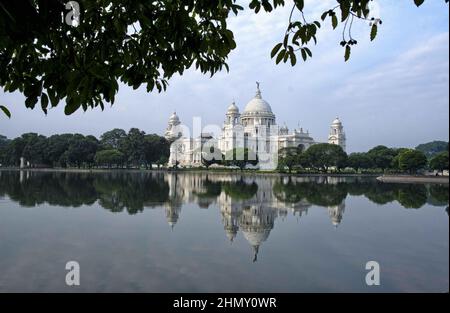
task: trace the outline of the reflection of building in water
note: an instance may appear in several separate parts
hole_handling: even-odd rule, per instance
[[[345,210],[345,202],[342,202],[341,204],[334,206],[332,206],[328,207],[328,212],[331,219],[333,225],[336,227],[340,224]]]
[[[254,255],[253,262],[257,261],[257,256],[260,246],[262,242],[266,241],[270,233],[274,226],[274,222],[276,217],[277,212],[273,209],[262,205],[253,205],[253,206],[244,208],[244,209],[239,219],[239,225],[241,229],[243,234],[246,239],[254,249]]]
[[[178,221],[181,210],[181,205],[171,205],[171,203],[167,203],[165,207],[166,218],[168,223],[171,227],[173,230],[173,228],[177,222]]]
[[[182,204],[193,203],[206,207],[215,202],[220,209],[221,218],[226,236],[232,243],[241,230],[243,236],[254,249],[254,261],[256,261],[259,248],[263,242],[267,240],[278,216],[283,220],[289,214],[300,217],[307,213],[311,205],[305,198],[301,196],[295,188],[291,190],[285,186],[292,184],[311,182],[305,177],[277,177],[242,175],[235,175],[216,173],[212,174],[204,173],[181,174],[174,173],[164,176],[170,188],[169,195],[169,200],[166,204],[166,214],[168,222],[171,226],[175,224],[180,215]],[[346,204],[343,202],[337,205],[327,207],[332,224],[336,226],[340,223]],[[341,182],[341,178],[335,177],[317,178],[317,185],[336,185]]]
[[[241,214],[241,210],[235,206],[230,205],[230,206],[226,205],[222,207],[221,208],[222,223],[223,223],[227,238],[232,242],[236,236],[239,229],[239,218]]]

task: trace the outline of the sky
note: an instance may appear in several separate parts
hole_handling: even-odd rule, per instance
[[[294,68],[289,63],[276,65],[269,55],[274,45],[282,41],[290,10],[290,5],[272,12],[255,14],[247,8],[236,17],[231,17],[228,22],[238,46],[229,56],[230,72],[223,71],[211,77],[193,69],[171,79],[167,91],[162,93],[147,93],[144,86],[136,90],[121,84],[113,106],[106,105],[104,112],[99,108],[78,111],[70,116],[64,116],[64,103],[44,114],[37,105],[34,110],[25,108],[25,98],[19,93],[5,93],[0,90],[0,103],[10,109],[12,118],[0,114],[0,134],[13,138],[27,132],[36,132],[47,136],[57,133],[79,133],[100,136],[103,132],[116,128],[128,129],[136,127],[146,132],[163,135],[170,115],[176,110],[182,123],[191,126],[194,117],[201,117],[203,125],[222,125],[227,107],[234,101],[242,112],[255,93],[257,81],[261,82],[262,97],[269,102],[279,125],[287,125],[290,130],[301,127],[309,132],[317,142],[326,142],[331,122],[336,116],[341,119],[346,133],[348,152],[366,151],[372,147],[381,144],[391,147],[414,147],[418,144],[434,140],[449,140],[449,9],[443,0],[428,0],[418,9],[411,0],[378,0],[373,5],[373,16],[382,18],[377,37],[372,43],[369,38],[370,27],[366,21],[355,22],[352,33],[358,44],[352,48],[352,56],[348,62],[344,62],[344,49],[338,44],[342,39],[342,25],[333,32],[329,19],[323,23],[318,35],[318,45],[310,47],[314,56],[305,63],[300,60]],[[322,12],[334,6],[335,0],[306,0],[305,15],[308,20],[319,19]]]

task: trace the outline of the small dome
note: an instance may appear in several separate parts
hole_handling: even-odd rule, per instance
[[[169,120],[169,124],[173,124],[175,125],[180,123],[180,120],[177,114],[175,113],[177,112],[172,112],[174,113],[170,116]]]
[[[336,117],[334,121],[331,123],[334,125],[341,125],[342,124],[338,117]]]
[[[228,113],[238,113],[239,111],[238,107],[234,104],[236,103],[234,102],[228,107],[227,112]]]

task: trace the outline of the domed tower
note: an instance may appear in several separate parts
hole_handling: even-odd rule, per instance
[[[232,125],[232,126],[236,125],[240,123],[240,115],[239,110],[234,101],[233,102],[229,107],[228,107],[226,115],[226,119],[225,123],[228,125]]]
[[[165,138],[169,141],[173,141],[181,137],[182,135],[181,129],[179,125],[181,124],[180,120],[176,112],[173,112],[169,119],[168,126],[165,133]]]
[[[337,116],[336,119],[332,122],[330,130],[330,133],[328,137],[328,143],[331,144],[335,144],[341,146],[344,151],[346,150],[346,136],[343,127],[342,123]]]

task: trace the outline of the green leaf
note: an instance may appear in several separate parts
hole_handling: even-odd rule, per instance
[[[306,52],[309,56],[310,57],[312,57],[312,53],[309,48],[306,47],[304,48]]]
[[[321,20],[324,21],[325,20],[327,15],[329,14],[329,11],[324,12],[321,16]]]
[[[332,25],[334,30],[337,26],[338,24],[338,20],[336,16],[336,15],[332,15]]]
[[[296,0],[294,1],[296,6],[297,6],[298,10],[303,11],[304,5],[304,0]]]
[[[41,107],[45,112],[48,106],[49,100],[47,94],[43,93],[42,92],[41,99]]]
[[[305,50],[304,49],[303,47],[301,50],[301,54],[304,61],[306,61],[307,57],[307,54]]]
[[[341,11],[341,17],[342,17],[341,21],[344,22],[346,20],[350,13],[350,5],[344,4],[346,5],[343,4],[342,3],[340,7]]]
[[[296,62],[296,57],[295,53],[291,52],[293,53],[290,53],[290,57],[291,65],[294,66],[295,66]]]
[[[10,112],[5,106],[1,105],[0,104],[0,108],[9,119],[11,117],[11,113]]]
[[[38,97],[36,96],[30,96],[32,97],[28,97],[25,101],[25,104],[27,108],[29,108],[34,109],[35,105],[38,101]]]
[[[424,0],[414,0],[414,2],[416,5],[418,7],[424,3]]]
[[[80,101],[76,101],[75,98],[68,98],[67,101],[66,105],[64,109],[64,111],[66,115],[70,115],[73,113],[80,107],[81,103]]]
[[[286,52],[286,50],[284,49],[280,51],[276,59],[276,64],[280,63],[284,56]]]
[[[370,39],[372,42],[375,38],[377,34],[377,25],[375,24],[373,24],[371,30],[370,35]]]
[[[345,61],[348,61],[350,57],[351,52],[351,48],[348,44],[345,49],[345,57],[344,55]]]
[[[281,47],[282,45],[282,43],[277,44],[272,50],[271,53],[271,58],[273,58],[277,53]]]

